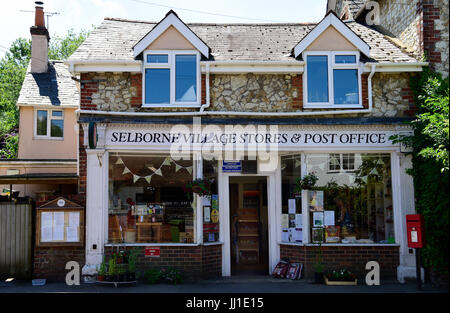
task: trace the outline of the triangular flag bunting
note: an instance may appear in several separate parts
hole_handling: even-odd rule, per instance
[[[130,173],[130,170],[125,166],[124,170],[122,174],[125,174]]]
[[[124,164],[122,159],[119,157],[115,164]]]
[[[171,160],[168,156],[164,161],[162,165],[163,166],[164,165],[171,166]]]
[[[176,172],[177,172],[183,167],[177,164],[176,165]]]
[[[161,168],[157,169],[154,173],[158,175],[163,176],[161,169],[159,169]]]
[[[186,167],[185,169],[190,173],[188,174],[192,174],[192,165],[191,167]]]
[[[369,174],[376,175],[378,175],[378,173],[376,169],[377,168],[373,168]]]
[[[364,176],[360,177],[363,182],[366,183],[367,183],[368,176]]]
[[[133,174],[133,182],[136,183],[136,181],[140,179],[141,177],[137,175]]]
[[[149,175],[149,176],[144,177],[148,184],[150,184],[150,183],[152,176],[153,175]]]
[[[301,165],[301,161],[297,159],[296,161],[295,159],[295,168],[299,167]]]

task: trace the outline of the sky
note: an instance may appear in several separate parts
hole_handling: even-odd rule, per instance
[[[184,22],[215,23],[260,23],[283,22],[319,22],[326,13],[326,0],[186,0],[44,0],[44,12],[52,13],[58,12],[49,18],[49,27],[50,37],[65,35],[70,28],[78,32],[82,30],[88,30],[100,24],[105,17],[110,17],[150,21],[160,21],[170,9],[173,9]],[[4,57],[5,49],[9,48],[13,41],[20,37],[31,39],[29,29],[34,23],[35,0],[2,0],[0,16],[0,58]]]

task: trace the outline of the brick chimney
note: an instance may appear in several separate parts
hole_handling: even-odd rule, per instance
[[[35,25],[30,28],[31,38],[32,36],[31,57],[31,73],[44,73],[48,71],[48,43],[50,39],[48,31],[45,26],[44,14],[43,7],[43,2],[39,1],[36,1],[35,14]]]

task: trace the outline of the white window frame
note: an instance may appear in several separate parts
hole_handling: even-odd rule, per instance
[[[331,159],[329,157],[327,166],[328,168],[327,173],[335,173],[346,172],[344,173],[350,172],[354,172],[355,170],[355,153],[350,153],[346,152],[344,153],[329,153],[329,156],[330,156],[333,154],[338,155],[339,157],[338,162],[339,160],[339,169],[335,169],[337,170],[330,169],[330,163]],[[347,155],[347,157],[352,154],[353,154],[353,168],[349,169],[344,169],[344,155]]]
[[[189,107],[201,107],[201,89],[200,53],[196,50],[152,50],[150,51],[145,51],[143,55],[142,70],[142,107],[151,108],[161,108],[168,107],[172,108],[176,107],[180,107],[184,108]],[[192,55],[196,55],[197,68],[196,70],[197,98],[195,102],[177,102],[175,92],[176,76],[175,59],[177,55]],[[154,68],[170,69],[170,103],[156,104],[146,103],[145,100],[146,91],[145,76],[145,70]],[[147,63],[147,55],[160,55],[164,54],[168,55],[168,63]]]
[[[64,133],[65,135],[64,128],[64,111],[62,108],[58,109],[36,108],[35,107],[34,114],[34,139],[56,140],[64,140]],[[38,135],[37,132],[37,123],[38,111],[46,111],[47,113],[47,135]],[[51,120],[63,120],[63,136],[61,137],[52,137],[51,134]],[[62,116],[58,117],[53,117],[52,114],[53,111],[57,111],[62,112]]]
[[[361,64],[359,61],[360,55],[360,51],[306,51],[302,53],[305,61],[303,86],[304,102],[304,109],[336,109],[363,108],[362,101],[362,96],[361,77],[362,69]],[[308,70],[307,57],[311,55],[322,56],[327,56],[328,64],[328,102],[308,102],[308,78],[307,80]],[[334,104],[334,93],[333,70],[335,69],[353,69],[358,71],[358,96],[359,104]],[[335,64],[335,55],[354,55],[356,58],[356,64]]]

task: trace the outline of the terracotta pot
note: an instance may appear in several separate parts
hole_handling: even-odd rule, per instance
[[[103,275],[98,275],[97,278],[98,281],[104,281],[105,280],[105,276]]]

